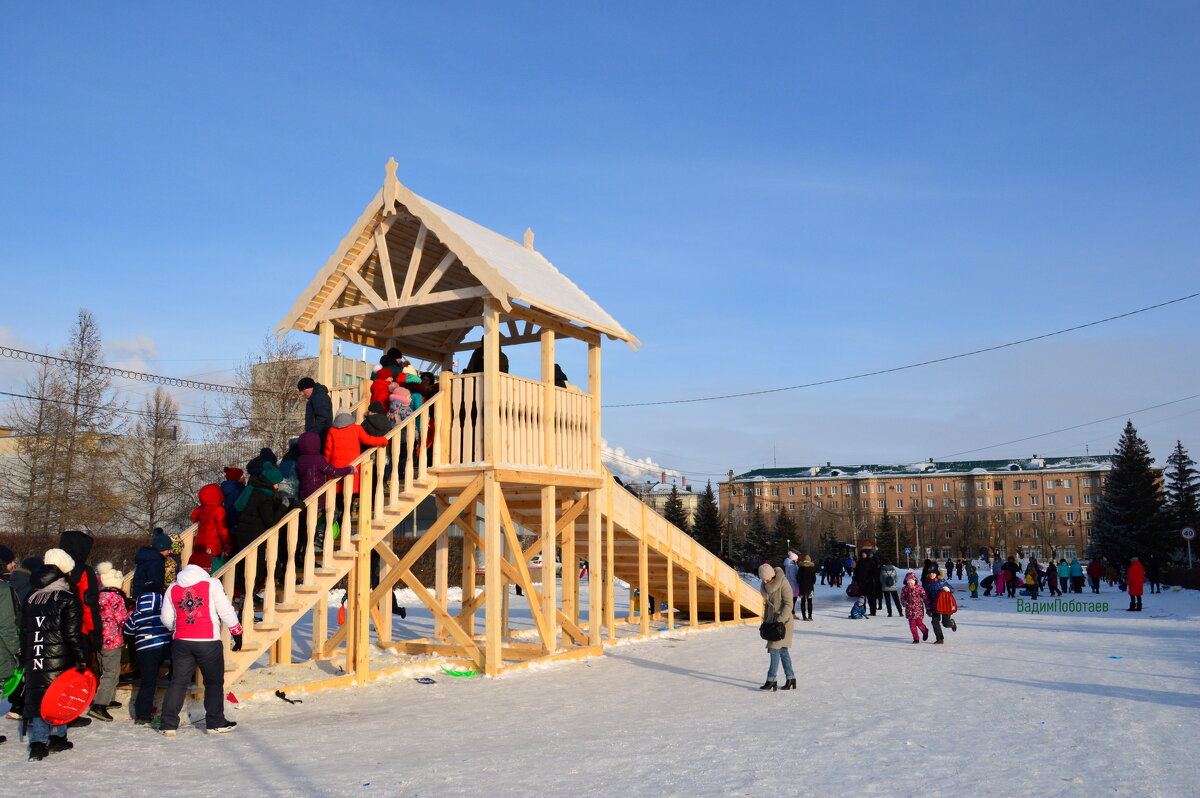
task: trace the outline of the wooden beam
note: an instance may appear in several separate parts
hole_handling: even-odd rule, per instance
[[[420,288],[412,295],[410,305],[421,305],[423,299],[430,294],[432,290],[458,258],[453,252],[448,252],[423,282]]]
[[[446,609],[439,604],[435,596],[431,595],[408,569],[404,567],[401,571],[400,578],[409,586],[423,603],[433,611],[437,624],[448,631],[453,638],[464,648],[477,667],[485,667],[484,658],[477,644],[459,625]]]
[[[522,320],[534,322],[544,328],[550,329],[572,338],[590,343],[598,343],[600,339],[599,333],[589,329],[575,326],[561,318],[540,310],[516,304],[512,304],[506,312],[511,317]]]
[[[504,623],[501,591],[504,589],[501,565],[504,561],[501,555],[500,484],[496,481],[494,473],[489,471],[483,474],[485,532],[483,540],[485,556],[485,623],[484,668],[487,676],[496,676],[501,666],[502,631]],[[488,431],[488,436],[494,436],[494,424]]]
[[[374,288],[370,286],[360,273],[356,270],[348,270],[346,273],[347,278],[358,288],[371,304],[375,311],[383,310],[388,307],[388,302],[378,295]]]
[[[520,578],[519,583],[525,591],[534,621],[548,653],[556,648],[556,639],[547,623],[540,601],[540,593],[533,586],[533,581],[510,515],[505,504],[502,491],[499,496],[502,523],[506,539],[516,558],[516,568]]]
[[[399,298],[400,304],[406,304],[411,297],[416,275],[419,269],[428,232],[428,228],[422,223],[419,229],[406,273],[402,291]],[[392,320],[392,326],[399,322],[399,317]]]
[[[557,537],[556,517],[555,486],[546,486],[541,489],[541,534],[539,542],[542,555],[542,590],[543,616],[551,621],[551,640],[556,642],[558,637],[557,618],[557,584],[555,544]]]
[[[382,225],[376,230],[376,249],[382,273],[387,301],[390,305],[396,303],[398,299],[394,275],[386,238],[387,228]]]
[[[483,316],[475,316],[442,321],[394,328],[389,331],[394,337],[413,336],[446,330],[474,327],[483,323]]]

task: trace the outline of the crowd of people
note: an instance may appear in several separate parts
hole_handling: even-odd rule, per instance
[[[879,552],[863,549],[856,558],[825,557],[818,569],[811,557],[789,551],[781,567],[765,561],[757,568],[764,604],[761,630],[771,657],[766,681],[759,689],[767,691],[796,689],[790,649],[795,620],[813,621],[813,595],[816,583],[841,588],[844,575],[852,578],[845,591],[853,601],[847,618],[854,620],[870,619],[882,610],[907,620],[914,645],[927,641],[932,630],[935,644],[945,644],[945,629],[957,632],[957,603],[949,579],[966,579],[971,598],[979,598],[979,587],[984,588],[984,596],[1036,598],[1043,587],[1057,597],[1065,591],[1082,594],[1086,585],[1094,593],[1100,593],[1102,581],[1127,593],[1131,599],[1127,611],[1141,612],[1144,587],[1149,584],[1151,592],[1160,592],[1160,567],[1153,557],[1145,564],[1134,556],[1125,568],[1096,557],[1085,567],[1075,558],[1041,564],[1034,556],[1023,562],[1012,556],[980,561],[947,559],[943,564],[926,558],[919,574],[910,570],[901,578],[896,562]],[[785,684],[780,688],[777,676],[782,665]],[[992,571],[981,580],[979,576],[981,566]]]
[[[203,683],[206,734],[221,734],[237,726],[224,716],[224,647],[220,630],[228,628],[234,652],[241,648],[240,606],[245,600],[243,563],[239,563],[233,597],[212,574],[278,522],[331,479],[355,475],[352,496],[359,493],[357,470],[351,463],[368,447],[386,445],[385,435],[437,392],[437,382],[430,372],[419,374],[392,348],[381,358],[372,383],[370,405],[360,424],[351,413],[334,413],[328,388],[306,377],[296,387],[305,400],[304,429],[282,457],[265,447],[243,467],[225,466],[223,480],[200,487],[191,519],[197,526],[188,563],[180,563],[177,542],[157,527],[133,556],[134,571],[125,594],[126,576],[107,562],[89,564],[94,538],[81,530],[63,531],[57,547],[19,561],[12,549],[0,545],[0,683],[5,683],[11,718],[28,739],[30,761],[74,748],[67,729],[114,721],[110,711],[123,705],[114,700],[124,659],[136,672],[132,714],[135,724],[150,725],[154,720],[156,692],[164,666],[168,669],[168,684],[156,728],[163,736],[176,736],[185,697],[197,669]],[[43,700],[52,683],[71,670],[94,674],[97,684],[89,710],[68,723],[51,723],[43,717]],[[259,552],[256,584],[248,592],[257,594],[266,581],[265,552]],[[321,497],[317,512],[342,512],[340,491],[330,508]]]

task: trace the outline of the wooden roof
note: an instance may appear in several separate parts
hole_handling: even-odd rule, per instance
[[[533,235],[527,230],[524,246],[413,193],[395,178],[396,161],[389,161],[384,185],[276,329],[280,335],[290,330],[315,331],[319,322],[329,319],[338,339],[382,349],[397,345],[405,354],[436,361],[449,353],[479,346],[465,340],[472,329],[481,324],[484,298],[491,297],[501,304],[506,344],[536,340],[537,326],[586,340],[605,335],[636,347],[639,342],[593,300],[533,248]]]

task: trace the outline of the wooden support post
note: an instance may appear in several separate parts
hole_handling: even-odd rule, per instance
[[[542,387],[543,465],[549,469],[556,469],[556,448],[557,444],[555,414],[556,409],[555,378],[555,332],[544,328],[541,333],[541,377]]]
[[[562,528],[561,537],[562,579],[562,612],[571,623],[578,626],[579,620],[578,607],[579,559],[576,553],[576,522],[573,520]]]
[[[595,646],[602,645],[602,629],[604,618],[604,579],[605,567],[602,560],[603,546],[603,534],[601,520],[601,490],[591,490],[588,507],[588,600],[589,644]]]
[[[697,577],[694,569],[696,565],[693,563],[692,570],[689,570],[688,576],[689,606],[689,623],[692,628],[699,627],[697,585]]]
[[[641,633],[646,635],[649,631],[652,609],[650,605],[648,574],[648,548],[646,538],[647,533],[646,524],[646,507],[643,503],[641,507],[640,534],[638,540],[638,588],[640,596],[639,609],[639,624]]]
[[[612,479],[607,479],[604,494],[606,498],[606,517],[605,532],[606,540],[605,575],[605,616],[609,639],[616,639],[615,608],[615,551],[613,510],[614,498],[614,483]]]
[[[590,465],[592,473],[600,473],[603,469],[601,455],[601,357],[600,344],[598,340],[588,345],[588,391],[590,399],[590,423],[589,428],[590,438],[588,442],[591,459]]]
[[[319,592],[312,613],[312,659],[325,659],[325,649],[328,636],[328,608],[329,590]]]
[[[393,609],[393,594],[390,592],[375,603],[374,610],[378,616],[376,620],[376,632],[378,640],[381,644],[392,641]],[[393,533],[387,533],[376,545],[375,549],[379,551],[379,555],[381,559],[381,573],[383,569],[383,561],[386,561],[387,565],[393,565],[398,559],[394,553],[392,543]]]
[[[332,322],[326,320],[318,323],[318,335],[319,339],[318,356],[317,382],[328,387],[334,387],[330,385],[333,378],[333,349],[334,339]]]
[[[556,547],[556,490],[554,486],[546,486],[541,489],[541,546],[542,566],[541,571],[543,614],[549,629],[548,639],[544,641],[549,653],[557,649],[557,642],[559,627],[557,620],[558,602],[557,598]]]
[[[491,471],[485,471],[483,488],[485,532],[484,537],[485,561],[485,673],[490,676],[498,675],[501,665],[501,651],[503,622],[501,593],[504,585],[504,578],[501,569],[501,548],[500,485]]]
[[[476,530],[476,504],[472,503],[470,507],[463,513],[459,522],[463,531],[462,594],[462,602],[463,610],[459,616],[459,621],[467,634],[473,637],[475,633],[475,610],[469,608],[477,590],[475,557],[476,547],[472,538]]]
[[[445,611],[448,601],[449,531],[447,528],[437,540],[435,546],[435,597],[439,606]],[[434,636],[441,639],[449,635],[449,631],[441,620],[441,616],[436,616]]]
[[[667,609],[665,617],[667,629],[673,629],[675,625],[674,570],[673,556],[669,547],[665,550],[666,562],[666,588],[667,592],[666,599]]]

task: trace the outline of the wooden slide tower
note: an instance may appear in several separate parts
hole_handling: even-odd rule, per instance
[[[533,662],[594,655],[619,638],[673,628],[742,623],[761,615],[760,593],[722,562],[619,485],[601,463],[601,343],[604,338],[638,344],[635,338],[535,249],[531,231],[519,244],[412,193],[397,180],[395,160],[388,162],[384,184],[278,327],[278,332],[305,331],[319,335],[319,382],[330,387],[336,411],[363,412],[366,402],[360,386],[331,386],[334,341],[338,340],[380,349],[398,347],[406,356],[442,365],[438,393],[388,436],[388,445],[367,450],[358,460],[362,488],[353,502],[353,478],[333,480],[239,554],[217,574],[230,592],[258,582],[265,585],[259,614],[250,600],[243,606],[244,649],[227,655],[227,683],[232,685],[257,661],[292,665],[294,628],[311,613],[312,660],[341,660],[345,683],[367,681],[373,646],[438,657],[492,675]],[[434,635],[422,640],[393,641],[391,589],[410,587],[435,617]],[[587,346],[586,390],[555,387],[556,341],[578,340]],[[501,346],[540,345],[540,379],[528,379],[501,372]],[[431,495],[439,515],[406,550],[392,549],[397,526]],[[616,580],[668,604],[665,613],[646,607],[618,617],[615,611]],[[334,630],[328,622],[328,591],[345,580],[348,587],[344,624]],[[509,605],[527,600],[536,634],[513,635],[509,625]],[[462,605],[447,599],[451,546],[461,546]],[[482,348],[482,372],[454,375],[451,362]],[[413,573],[414,563],[433,550],[434,584],[422,584]],[[317,506],[332,506],[337,492],[344,494],[339,537],[332,535],[333,512],[322,515]],[[371,552],[383,563],[376,587],[371,586]],[[555,548],[562,548],[561,590],[556,579]],[[244,564],[244,585],[235,584],[237,563]],[[588,564],[587,580],[579,578],[578,559]],[[510,594],[513,584],[522,587],[524,599]],[[540,570],[530,566],[540,553]]]

